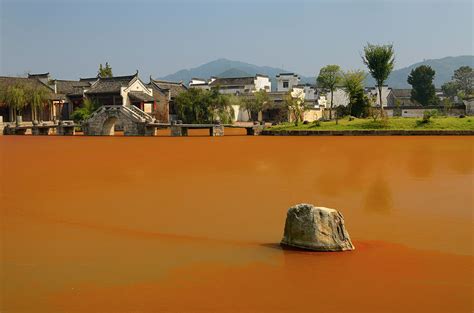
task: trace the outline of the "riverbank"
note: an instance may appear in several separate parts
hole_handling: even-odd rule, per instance
[[[357,135],[410,135],[474,135],[474,122],[472,117],[458,118],[460,117],[440,117],[436,118],[432,118],[427,122],[422,122],[422,119],[416,118],[389,118],[385,121],[369,119],[356,119],[349,120],[348,118],[340,119],[336,125],[336,121],[319,122],[315,122],[304,124],[302,123],[297,126],[292,123],[286,123],[274,126],[264,130],[262,135],[304,136],[311,135],[348,135],[352,136]]]

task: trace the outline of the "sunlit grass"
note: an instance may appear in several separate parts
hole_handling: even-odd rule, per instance
[[[407,118],[395,117],[384,120],[379,120],[375,121],[371,118],[363,119],[354,119],[351,121],[347,118],[340,119],[337,125],[335,121],[320,122],[318,123],[314,122],[307,124],[300,123],[297,127],[292,123],[286,123],[270,127],[271,129],[276,131],[281,130],[375,130],[379,129],[386,130],[474,130],[474,119],[470,117],[461,118],[457,117],[435,117],[430,119],[428,123],[422,123],[422,118]]]

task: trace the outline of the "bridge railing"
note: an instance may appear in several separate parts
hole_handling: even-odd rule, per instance
[[[125,109],[130,111],[135,115],[148,122],[153,122],[154,120],[154,118],[150,115],[133,105],[129,105],[131,106],[124,106]]]
[[[119,110],[124,114],[132,118],[133,119],[138,120],[142,122],[154,122],[155,119],[150,115],[146,113],[138,108],[132,105],[131,106],[113,105],[105,105],[100,107],[95,111],[93,112],[89,118],[90,119],[94,118],[96,115],[100,114],[105,111],[112,110]]]

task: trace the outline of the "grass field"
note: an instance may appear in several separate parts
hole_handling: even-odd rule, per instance
[[[337,125],[335,121],[321,122],[318,123],[314,122],[307,124],[300,123],[297,127],[294,123],[286,123],[274,126],[269,129],[274,131],[285,130],[374,130],[378,129],[385,130],[474,130],[474,118],[470,117],[461,118],[457,117],[437,117],[431,118],[429,122],[423,124],[421,118],[395,118],[387,118],[386,121],[373,121],[373,119],[355,119],[350,122],[348,118],[340,119]]]

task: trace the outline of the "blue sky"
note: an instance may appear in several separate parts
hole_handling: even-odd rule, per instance
[[[463,0],[445,1],[413,0],[293,1],[256,0],[252,1],[214,0],[161,1],[63,0],[0,0],[1,25],[0,50],[0,75],[20,75],[28,72],[51,72],[55,78],[72,79],[96,75],[98,64],[107,61],[112,65],[115,75],[126,75],[139,70],[142,78],[163,76],[182,69],[194,67],[219,58],[225,58],[261,65],[280,67],[312,77],[325,64],[339,64],[345,69],[363,68],[360,55],[365,43],[393,43],[396,49],[397,69],[425,59],[473,54],[473,2]]]

